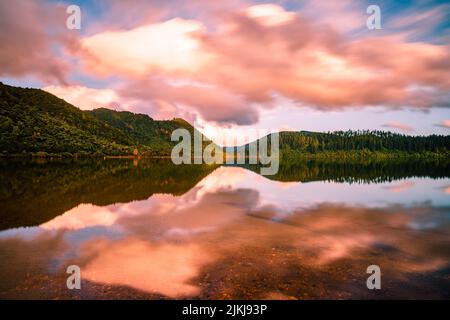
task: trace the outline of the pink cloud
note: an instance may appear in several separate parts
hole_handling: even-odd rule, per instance
[[[258,113],[256,108],[251,105],[251,101],[245,99],[234,92],[229,92],[226,87],[217,87],[213,85],[204,85],[192,82],[180,84],[169,83],[163,79],[157,78],[155,79],[149,79],[133,82],[118,91],[120,95],[127,98],[136,98],[147,103],[167,103],[181,112],[184,109],[195,110],[197,115],[209,121],[234,123],[242,125],[254,123],[258,121]]]
[[[131,80],[121,94],[161,103],[179,110],[184,105],[199,113],[206,120],[249,124],[258,121],[258,108],[270,108],[275,95],[281,95],[301,104],[325,110],[380,105],[393,108],[410,107],[423,109],[439,106],[449,106],[447,93],[450,88],[449,71],[450,50],[448,46],[406,41],[402,36],[384,36],[350,39],[335,31],[330,24],[319,24],[305,17],[302,12],[290,12],[277,5],[268,4],[236,9],[216,17],[219,21],[213,30],[198,20],[173,19],[163,22],[149,24],[127,31],[105,32],[83,39],[83,46],[89,53],[84,59],[91,72],[102,74],[118,74]],[[179,79],[202,84],[202,86],[173,86],[170,82]],[[164,79],[159,83],[148,79],[149,74],[154,79]],[[410,127],[397,127],[405,131],[411,131]]]
[[[366,23],[365,7],[356,1],[349,0],[331,1],[305,0],[302,8],[301,13],[310,18],[341,32],[348,32],[365,27]]]
[[[409,181],[406,182],[390,185],[383,188],[391,192],[397,193],[402,192],[411,188],[415,185],[413,182]]]
[[[290,11],[277,4],[249,5],[240,0],[221,3],[207,1],[175,3],[157,0],[152,1],[134,0],[129,12],[121,1],[108,2],[108,7],[100,22],[86,22],[89,29],[83,38],[65,28],[65,7],[58,5],[38,5],[28,1],[18,0],[15,6],[0,4],[1,47],[0,52],[0,76],[18,77],[33,74],[48,82],[59,82],[60,86],[48,86],[46,89],[85,109],[117,103],[124,104],[123,108],[163,117],[184,115],[191,118],[200,117],[207,121],[248,125],[258,122],[261,110],[275,107],[275,97],[285,97],[296,105],[325,110],[337,110],[375,106],[386,108],[413,108],[425,110],[432,107],[450,107],[449,97],[450,85],[450,46],[408,41],[407,34],[363,33],[357,37],[349,37],[347,33],[365,26],[364,16],[352,1],[340,1],[338,5],[320,1],[306,1],[299,11]],[[66,84],[68,75],[75,70],[68,62],[80,61],[85,76],[96,79],[110,76],[119,80],[114,88],[96,89]],[[413,25],[426,23],[427,27],[443,18],[439,10],[430,10],[423,14]],[[393,123],[394,127],[407,132],[413,131],[410,127]],[[399,21],[396,28],[402,30],[407,22]]]
[[[448,77],[449,66],[444,63],[450,58],[448,47],[439,46],[422,43],[407,43],[395,37],[366,38],[354,40],[348,40],[331,30],[323,29],[298,15],[295,19],[281,26],[273,27],[262,25],[244,14],[236,13],[228,22],[229,28],[218,35],[205,34],[202,40],[205,49],[216,54],[215,67],[211,66],[205,72],[209,80],[236,91],[254,101],[263,101],[270,100],[270,93],[275,92],[299,102],[307,103],[322,109],[339,108],[350,106],[357,107],[369,105],[386,105],[397,107],[405,105],[422,108],[436,106],[437,99],[450,88]],[[433,88],[432,92],[424,90],[410,90],[416,86]],[[303,30],[295,37],[291,37],[295,30]]]
[[[164,22],[146,25],[127,31],[118,31],[104,32],[85,38],[81,42],[82,47],[85,51],[87,64],[86,68],[91,72],[102,74],[108,74],[115,73],[133,77],[144,76],[154,72],[170,73],[180,71],[190,73],[198,71],[198,67],[206,57],[200,51],[198,41],[191,34],[202,31],[203,25],[197,21],[178,19],[173,19]]]
[[[387,128],[396,129],[400,130],[404,132],[413,132],[414,130],[415,129],[406,124],[396,121],[391,121],[389,122],[382,125],[382,126]]]
[[[153,245],[141,240],[131,239],[116,243],[110,243],[96,239],[95,242],[85,244],[85,249],[95,257],[84,267],[83,272],[84,277],[91,281],[113,285],[125,285],[137,289],[153,293],[157,292],[170,297],[177,297],[198,294],[200,290],[198,286],[192,283],[192,279],[196,277],[202,267],[214,260],[201,247],[194,244],[171,244]]]
[[[20,77],[32,74],[37,76],[47,82],[56,81],[60,83],[65,83],[70,67],[67,62],[56,54],[52,46],[58,44],[70,49],[77,46],[76,35],[66,30],[66,18],[65,7],[58,5],[51,5],[40,2],[18,0],[12,4],[6,1],[0,1],[0,76],[7,76]]]
[[[157,23],[177,17],[183,19],[189,18],[203,21],[206,24],[213,24],[217,22],[217,17],[227,12],[241,8],[246,6],[246,0],[235,0],[221,1],[199,0],[194,1],[190,0],[179,0],[175,1],[159,0],[97,0],[98,3],[102,3],[104,11],[101,20],[92,22],[90,26],[91,34],[107,31],[113,31],[130,30],[145,25]]]
[[[438,124],[435,125],[441,127],[445,128],[450,129],[450,119],[445,119],[447,120],[443,120]]]

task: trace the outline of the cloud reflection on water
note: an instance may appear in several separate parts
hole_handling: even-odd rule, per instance
[[[364,277],[365,268],[372,263],[381,265],[384,276],[392,282],[407,281],[413,274],[439,272],[449,267],[449,207],[441,205],[449,198],[435,186],[443,186],[442,180],[411,179],[399,185],[402,191],[393,198],[389,196],[399,184],[363,185],[350,185],[322,182],[290,184],[288,189],[280,182],[272,181],[241,168],[223,167],[215,171],[182,196],[158,194],[144,200],[101,207],[88,204],[83,204],[35,228],[0,233],[0,251],[13,267],[7,267],[5,262],[0,263],[2,273],[0,296],[35,272],[48,273],[52,265],[80,264],[84,279],[101,284],[125,286],[151,294],[159,294],[170,298],[189,297],[211,298],[242,297],[239,292],[243,290],[253,298],[263,298],[268,295],[285,297],[295,295],[295,289],[306,285],[299,282],[310,273],[323,273],[323,278],[313,280],[326,292],[312,291],[319,297],[336,297],[348,291],[347,284],[348,278]],[[25,263],[29,272],[20,276],[15,275]],[[291,283],[290,289],[275,289],[285,281]],[[85,232],[93,228],[102,228],[101,232]],[[297,270],[304,270],[303,277],[296,274]],[[352,289],[354,296],[359,297],[357,289]],[[422,193],[417,197],[414,189],[419,189]],[[4,280],[16,276],[16,280]]]

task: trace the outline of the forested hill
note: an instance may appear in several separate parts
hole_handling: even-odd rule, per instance
[[[50,154],[70,155],[77,154],[117,155],[130,155],[137,148],[140,153],[151,155],[170,155],[171,148],[175,143],[170,141],[172,131],[177,128],[185,128],[192,132],[194,128],[184,120],[176,119],[169,121],[156,121],[146,115],[136,114],[128,112],[118,112],[106,109],[99,109],[91,111],[83,111],[61,99],[49,93],[39,89],[19,88],[0,83],[0,155],[17,154],[37,154],[41,155]]]
[[[126,111],[119,112],[104,108],[100,108],[90,111],[86,111],[91,115],[100,121],[119,130],[130,138],[139,149],[144,151],[149,155],[170,155],[172,148],[177,142],[171,142],[171,135],[175,129],[182,128],[186,129],[192,133],[195,129],[186,120],[175,118],[172,120],[154,120],[146,114],[137,114]]]
[[[352,158],[356,160],[369,157],[386,158],[411,155],[425,157],[435,156],[444,157],[450,156],[450,136],[437,135],[421,136],[411,136],[383,131],[374,131],[365,130],[361,131],[341,131],[324,133],[304,131],[296,132],[279,132],[279,143],[280,153],[284,159],[293,159],[313,157],[316,158],[328,158],[348,160]],[[239,147],[245,147],[248,151],[249,145]],[[270,146],[270,136],[268,140]]]
[[[450,146],[450,136],[437,135],[423,136],[411,136],[382,131],[374,131],[365,130],[361,131],[340,131],[329,133],[305,132],[280,132],[280,146],[286,150],[292,150],[312,152],[329,151],[342,151],[357,150],[380,151],[430,152],[444,152],[449,150]]]

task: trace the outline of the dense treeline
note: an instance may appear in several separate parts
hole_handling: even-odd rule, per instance
[[[323,133],[303,131],[299,132],[279,132],[279,153],[281,161],[286,163],[304,160],[310,160],[356,162],[360,163],[367,160],[380,161],[389,161],[401,158],[407,158],[417,160],[439,159],[441,161],[449,161],[450,157],[450,136],[437,135],[423,136],[410,136],[382,131],[371,131],[367,130],[357,131],[352,130]],[[257,140],[249,144],[237,148],[228,146],[225,150],[229,153],[244,148],[247,156],[249,155],[250,145],[254,144],[257,149]],[[267,140],[269,153],[270,153],[271,136]]]
[[[310,152],[311,153],[333,151],[367,150],[373,152],[380,151],[426,152],[448,152],[450,147],[450,136],[435,135],[425,136],[410,136],[382,131],[371,131],[365,130],[363,131],[339,131],[331,133],[297,132],[282,132],[280,135],[280,148],[286,151]]]
[[[273,180],[282,181],[299,181],[303,182],[316,181],[325,181],[353,183],[382,183],[391,182],[395,180],[417,177],[428,177],[436,179],[443,178],[448,178],[450,175],[450,163],[447,159],[425,158],[421,159],[400,157],[393,158],[388,161],[384,159],[363,159],[353,160],[336,158],[326,159],[328,158],[311,157],[311,159],[295,159],[295,161],[282,161],[277,174],[265,177]],[[246,168],[256,172],[260,172],[260,167],[247,165]]]

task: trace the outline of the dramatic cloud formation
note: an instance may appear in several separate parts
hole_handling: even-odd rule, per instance
[[[441,13],[449,7],[444,5],[422,11],[421,15],[414,16],[417,10],[408,9],[405,14],[415,19],[400,18],[386,21],[386,29],[368,31],[365,26],[367,15],[364,7],[353,1],[341,1],[332,4],[322,1],[303,1],[296,7],[270,3],[256,5],[237,0],[226,4],[186,1],[177,3],[157,0],[151,1],[136,0],[131,7],[119,1],[110,2],[98,20],[85,22],[88,30],[76,36],[67,31],[62,36],[57,32],[65,23],[59,6],[47,5],[44,9],[25,1],[20,1],[18,6],[2,6],[2,44],[0,51],[0,75],[18,76],[34,74],[47,80],[55,79],[60,85],[53,84],[45,89],[85,109],[120,103],[129,104],[121,108],[147,113],[155,117],[183,116],[193,119],[199,118],[218,124],[250,125],[258,123],[262,110],[273,109],[277,98],[282,97],[294,105],[327,111],[336,110],[360,109],[371,106],[394,110],[403,109],[427,110],[437,107],[450,107],[450,47],[448,43],[418,40],[418,36],[428,33],[446,17]],[[90,89],[92,81],[106,81],[114,77],[114,87],[105,85],[103,89]],[[410,133],[413,129],[393,122],[384,124]],[[52,46],[56,42],[66,55],[56,54]],[[72,85],[63,85],[70,70]],[[24,27],[17,22],[24,20],[31,22]],[[45,10],[48,18],[36,18]]]
[[[119,74],[137,80],[129,91],[140,94],[145,91],[147,100],[163,100],[174,105],[186,105],[197,110],[207,120],[245,124],[256,122],[258,118],[252,109],[254,103],[269,107],[275,93],[297,102],[324,109],[378,105],[389,106],[397,108],[405,106],[425,109],[432,107],[448,105],[450,60],[449,47],[417,42],[408,42],[401,36],[384,36],[349,39],[330,28],[311,22],[300,13],[286,11],[280,6],[271,4],[253,6],[226,14],[215,30],[211,31],[199,21],[178,19],[142,26],[128,31],[99,33],[82,40],[83,47],[89,54],[84,57],[89,70],[104,75]],[[163,80],[156,91],[146,78],[150,75],[173,79],[186,79],[206,84],[199,88],[192,86],[176,87]],[[242,115],[251,112],[251,116],[244,120]]]
[[[159,78],[136,81],[119,91],[121,95],[130,98],[135,98],[145,101],[164,101],[180,109],[187,108],[190,110],[194,110],[204,119],[219,122],[233,122],[237,124],[248,124],[255,123],[258,119],[258,113],[256,108],[252,105],[250,100],[245,99],[238,94],[229,91],[224,87],[219,87],[215,85],[210,85],[189,81],[176,83]]]

